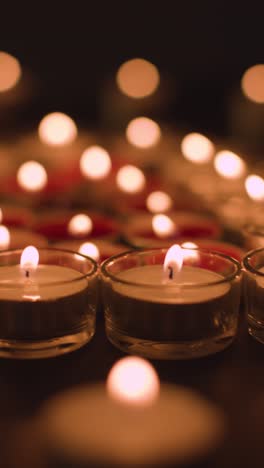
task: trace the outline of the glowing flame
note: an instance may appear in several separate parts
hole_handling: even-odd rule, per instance
[[[130,193],[136,193],[141,191],[144,187],[146,182],[145,177],[142,171],[138,168],[132,165],[126,165],[121,168],[117,173],[116,180],[118,186],[122,191]]]
[[[162,213],[168,211],[172,206],[173,202],[170,196],[166,193],[162,191],[155,191],[151,193],[150,193],[146,201],[146,205],[149,211],[153,213]]]
[[[190,133],[183,138],[181,145],[181,149],[183,154],[186,159],[194,163],[202,164],[209,162],[212,158],[214,151],[214,146],[212,142],[208,138],[201,134],[197,133]]]
[[[70,117],[65,114],[59,112],[55,112],[45,116],[41,121],[39,125],[38,131],[40,140],[44,143],[50,145],[55,146],[66,145],[74,141],[77,135],[77,128],[75,123]]]
[[[150,62],[140,58],[136,58],[128,61],[122,64],[119,69],[116,76],[117,84],[120,90],[126,95],[133,98],[143,98],[148,96],[154,93],[157,88],[159,84],[160,79],[159,74],[157,67]]]
[[[34,192],[41,191],[46,185],[48,180],[46,171],[44,167],[39,163],[35,161],[28,161],[20,166],[17,173],[17,181],[20,187],[25,190]]]
[[[107,176],[111,170],[112,165],[110,157],[106,150],[99,146],[92,146],[86,149],[83,153],[80,160],[80,168],[83,175],[88,178],[95,179],[101,179]]]
[[[140,148],[148,148],[153,146],[157,144],[160,139],[161,135],[161,131],[159,125],[154,121],[148,118],[144,117],[139,117],[132,120],[128,125],[126,131],[126,136],[129,142],[133,145]]]
[[[264,179],[257,175],[250,175],[246,178],[245,183],[245,188],[248,195],[251,199],[258,201],[264,200]]]
[[[25,270],[34,270],[37,268],[39,261],[39,253],[36,247],[32,246],[28,246],[23,250],[20,261],[20,267]]]
[[[264,104],[264,64],[257,64],[257,65],[250,67],[244,74],[242,78],[241,85],[243,91],[247,98],[252,101],[259,104]]]
[[[98,261],[100,257],[100,253],[98,248],[94,243],[88,242],[84,242],[79,248],[78,252],[82,254],[90,257],[96,261]]]
[[[155,234],[156,235],[161,238],[164,238],[172,236],[176,231],[176,227],[174,222],[173,222],[171,218],[166,215],[160,214],[158,214],[153,216],[152,221],[152,227]]]
[[[237,155],[230,151],[224,150],[217,153],[214,160],[214,166],[219,175],[224,176],[222,177],[233,179],[241,177],[246,171],[246,166],[243,160]]]
[[[71,235],[75,236],[76,235],[87,235],[91,233],[93,226],[93,225],[92,221],[90,217],[84,214],[77,214],[72,217],[68,224],[68,231]]]
[[[151,364],[142,358],[130,356],[132,357],[126,357],[118,361],[112,368],[108,376],[106,385],[109,395],[115,400],[119,402],[137,406],[149,406],[156,400],[159,394],[159,387],[160,389],[159,379],[155,370]]]
[[[197,244],[188,241],[181,244],[183,255],[185,260],[192,259],[197,260],[199,257],[199,253],[196,251],[194,250],[198,248]]]
[[[11,55],[5,52],[0,51],[0,92],[4,92],[9,90],[15,86],[18,82],[21,76],[21,68],[19,63],[17,59]]]
[[[183,249],[178,244],[174,244],[169,248],[165,257],[164,263],[163,266],[164,278],[167,280],[172,280],[176,279],[179,272],[181,271],[183,263],[184,258]]]
[[[0,225],[0,250],[3,250],[8,248],[10,244],[10,234],[8,228],[2,225]]]

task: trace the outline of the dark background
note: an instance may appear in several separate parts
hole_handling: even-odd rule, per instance
[[[263,29],[261,9],[261,2],[193,1],[165,1],[91,2],[39,2],[33,6],[27,5],[2,5],[0,15],[0,49],[15,55],[32,75],[34,79],[34,92],[29,105],[20,110],[19,117],[23,124],[34,121],[50,111],[61,110],[90,125],[100,125],[99,99],[107,76],[114,74],[120,64],[127,59],[137,57],[148,59],[158,66],[161,72],[170,78],[173,91],[171,98],[158,117],[221,135],[228,135],[228,104],[234,90],[238,89],[242,74],[249,66],[263,62]]]

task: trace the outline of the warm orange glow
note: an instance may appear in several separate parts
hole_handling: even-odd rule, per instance
[[[80,162],[80,168],[83,175],[88,178],[95,179],[101,179],[107,176],[111,170],[112,165],[110,157],[106,150],[99,146],[91,146],[85,150],[81,157]]]
[[[42,119],[39,125],[38,131],[40,140],[45,144],[55,146],[66,145],[74,141],[77,135],[77,129],[76,125],[72,119],[67,115],[59,112],[55,112],[47,115]]]
[[[21,76],[21,68],[19,63],[17,59],[11,55],[5,52],[0,51],[0,92],[3,92],[7,91],[15,86],[19,80]]]
[[[78,252],[84,255],[88,256],[92,258],[96,261],[98,261],[100,257],[100,253],[98,248],[94,243],[90,242],[84,242],[79,248]]]
[[[140,58],[135,58],[137,59],[132,59],[122,64],[119,69],[116,76],[117,84],[120,90],[125,94],[130,97],[135,98],[141,98],[146,97],[154,93],[157,88],[159,84],[160,79],[159,74],[157,67],[150,62]]]
[[[257,175],[251,175],[246,178],[245,183],[245,188],[247,193],[250,198],[257,201],[261,201],[264,200],[264,179],[261,177]]]
[[[152,227],[154,232],[158,237],[163,238],[169,237],[173,235],[176,231],[176,227],[174,222],[173,222],[171,218],[166,215],[162,214],[158,214],[153,216],[152,221]]]
[[[149,211],[153,213],[163,213],[169,210],[172,206],[173,202],[170,196],[166,193],[162,191],[155,191],[151,193],[150,193],[146,201],[146,205]]]
[[[148,148],[153,146],[157,144],[160,139],[161,135],[161,131],[159,125],[154,121],[148,118],[144,117],[139,117],[132,120],[128,125],[126,131],[126,136],[129,142],[133,145],[140,148]]]
[[[167,281],[176,279],[177,275],[181,271],[184,259],[183,250],[178,244],[173,244],[168,250],[166,254],[163,266],[164,278]]]
[[[93,226],[93,225],[92,221],[90,217],[84,214],[77,214],[72,217],[68,224],[68,231],[71,235],[75,236],[76,235],[87,235],[91,233]]]
[[[0,225],[0,250],[3,250],[8,248],[10,244],[10,234],[8,228],[2,225]]]
[[[158,376],[152,365],[147,361],[141,358],[129,356],[118,361],[112,368],[108,376],[106,384],[108,392],[111,398],[125,404],[139,406],[147,406],[152,404],[158,398],[160,385]]]
[[[0,225],[2,223],[3,217],[2,209],[0,207]]]
[[[189,259],[193,259],[195,260],[199,258],[199,252],[194,250],[198,248],[199,247],[195,243],[187,241],[187,242],[182,243],[181,246],[183,248],[182,251],[184,259],[188,260]]]
[[[119,189],[128,193],[136,193],[141,191],[144,187],[146,182],[145,177],[142,171],[138,168],[132,165],[123,166],[117,173],[116,180]]]
[[[34,270],[37,268],[39,261],[39,253],[36,247],[32,246],[27,246],[23,251],[21,257],[20,263],[20,267],[23,269],[27,269]]]
[[[181,145],[181,149],[183,154],[186,159],[194,163],[201,164],[209,162],[212,158],[214,151],[214,146],[212,142],[208,138],[201,134],[197,133],[190,133],[183,138]]]
[[[214,160],[214,165],[215,169],[218,173],[220,175],[226,178],[233,179],[243,176],[246,170],[246,166],[243,160],[239,156],[232,152],[227,150],[224,150],[217,153]]]
[[[257,64],[257,65],[250,67],[244,74],[242,78],[241,85],[243,91],[247,98],[256,103],[260,104],[264,104],[264,64]]]
[[[21,188],[27,191],[34,192],[41,191],[46,185],[48,180],[46,171],[44,167],[39,163],[35,161],[28,161],[20,166],[17,173],[17,182]]]

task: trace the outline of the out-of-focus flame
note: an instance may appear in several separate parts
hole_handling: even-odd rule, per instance
[[[110,173],[112,165],[110,157],[107,151],[103,148],[95,145],[88,148],[84,151],[81,157],[80,162],[80,168],[83,175],[88,178],[93,179],[101,179],[106,177]]]
[[[40,140],[44,143],[48,145],[55,146],[61,146],[66,145],[74,141],[77,135],[77,128],[72,118],[65,114],[60,112],[55,112],[47,115],[42,119],[39,125],[38,131]]]
[[[39,163],[35,161],[29,161],[22,164],[18,170],[17,175],[17,181],[19,185],[23,190],[31,192],[37,192],[42,190],[46,186],[48,178],[47,173],[44,167]]]
[[[132,98],[143,98],[148,96],[154,93],[158,86],[160,81],[159,73],[157,67],[150,62],[146,60],[140,58],[136,58],[127,61],[121,65],[118,71],[116,76],[117,84],[120,90],[126,95]]]
[[[191,259],[196,260],[199,258],[199,252],[194,249],[198,249],[198,245],[194,243],[188,241],[181,244],[183,255],[185,260]]]
[[[224,150],[217,153],[214,160],[214,166],[217,173],[223,177],[230,179],[235,179],[243,176],[246,170],[246,166],[245,163],[239,156],[232,152],[227,150]]]
[[[2,225],[0,225],[0,250],[4,250],[8,248],[10,244],[10,233],[7,227]]]
[[[214,146],[212,142],[208,138],[201,134],[197,133],[190,133],[184,137],[181,143],[181,149],[183,154],[186,159],[194,163],[201,164],[207,163],[212,159],[214,151]]]
[[[151,364],[142,358],[129,356],[119,360],[112,368],[108,376],[106,385],[108,393],[112,398],[120,403],[124,403],[131,406],[137,406],[139,407],[152,405],[157,399],[159,395],[160,384],[158,376],[155,370]]]
[[[249,68],[244,74],[241,81],[241,85],[243,92],[248,99],[258,104],[264,104],[264,64],[258,64]]]
[[[153,213],[163,213],[171,209],[173,202],[170,196],[166,193],[162,191],[154,191],[149,194],[146,200],[146,205],[149,211]]]
[[[146,182],[145,177],[143,173],[140,169],[135,166],[131,165],[126,165],[119,169],[117,173],[116,180],[118,188],[121,190],[128,193],[136,193],[142,191],[144,187]]]
[[[0,51],[0,92],[4,92],[9,90],[13,88],[18,82],[22,74],[20,65],[17,59],[11,55],[5,52]]]
[[[81,214],[74,215],[70,220],[68,224],[68,233],[74,236],[83,235],[81,236],[90,234],[93,228],[93,224],[91,219],[88,215],[80,213]]]
[[[264,179],[261,177],[257,175],[250,175],[246,178],[245,183],[245,188],[247,193],[250,198],[256,201],[260,201],[264,200]]]
[[[176,231],[176,226],[172,219],[166,215],[162,214],[157,214],[153,216],[152,221],[152,227],[155,234],[156,235],[160,238],[167,238],[172,236]]]
[[[183,263],[184,258],[183,249],[177,244],[173,244],[168,250],[165,257],[163,266],[164,278],[167,281],[173,280],[177,279],[177,274],[181,271]]]
[[[132,120],[128,125],[126,131],[126,136],[129,142],[133,145],[140,148],[148,148],[153,146],[157,144],[160,139],[161,135],[161,131],[159,125],[153,120],[146,117],[139,117]]]
[[[98,248],[94,243],[90,242],[85,242],[79,247],[78,252],[82,254],[90,257],[96,261],[99,261],[100,257],[100,253]]]

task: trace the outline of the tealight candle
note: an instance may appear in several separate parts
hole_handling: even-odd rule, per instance
[[[227,347],[234,339],[237,329],[240,292],[240,267],[238,262],[230,257],[201,249],[183,249],[179,248],[151,250],[126,253],[106,260],[101,267],[103,282],[103,295],[107,336],[112,343],[122,350],[153,358],[168,359],[183,359],[201,356],[219,351]],[[183,252],[192,253],[196,255],[187,255]]]
[[[261,343],[264,343],[264,312],[263,308],[264,294],[264,248],[260,248],[250,252],[243,258],[243,265],[246,273],[245,278],[245,286],[244,290],[246,307],[248,320],[248,330],[250,335]]]
[[[78,348],[90,340],[94,334],[95,328],[96,300],[96,264],[93,260],[78,254],[57,249],[42,249],[38,250],[34,247],[30,246],[23,250],[7,250],[0,253],[0,356],[6,357],[27,358],[47,357],[65,353]]]
[[[109,374],[106,386],[99,384],[84,386],[64,392],[45,404],[37,422],[37,427],[44,451],[43,457],[48,459],[48,466],[72,466],[85,468],[89,466],[119,467],[152,466],[160,467],[193,463],[210,456],[222,441],[225,433],[225,419],[223,413],[214,405],[195,392],[179,386],[166,384],[160,385],[158,377],[153,367],[141,358],[129,357],[121,360],[114,365]]]

